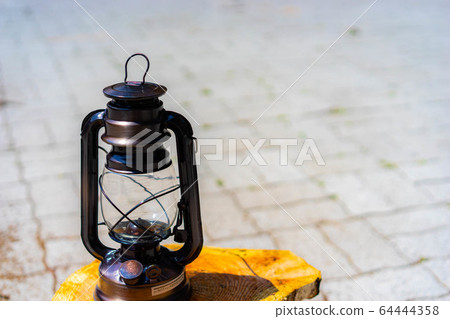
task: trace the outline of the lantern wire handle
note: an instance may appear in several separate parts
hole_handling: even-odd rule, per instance
[[[139,55],[145,58],[147,62],[147,67],[143,76],[143,78],[141,84],[142,85],[144,85],[146,76],[150,66],[150,62],[147,56],[141,53],[136,53],[132,55],[126,60],[125,67],[125,76],[124,81],[126,85],[127,81],[127,77],[128,75],[127,66],[129,61],[134,57]]]

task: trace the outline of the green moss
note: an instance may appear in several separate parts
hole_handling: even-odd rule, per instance
[[[207,123],[203,123],[205,124],[202,124],[202,128],[206,129],[210,129],[212,127],[211,124]]]
[[[334,194],[333,194],[329,196],[330,198],[331,199],[335,201],[337,201],[339,199],[338,195]]]
[[[420,165],[423,165],[427,163],[427,160],[425,159],[419,159],[421,160],[417,160],[416,163]]]
[[[269,92],[268,91],[267,96],[270,101],[274,101],[277,97],[278,98],[277,94],[276,94],[273,92]]]
[[[397,95],[397,91],[393,90],[389,90],[391,91],[388,91],[388,96],[391,97],[395,97]]]
[[[76,47],[72,49],[72,51],[73,55],[78,56],[80,56],[82,53],[81,49],[78,47]]]
[[[361,31],[357,28],[353,27],[348,30],[349,35],[353,36],[357,36],[360,32]]]
[[[396,163],[387,161],[385,160],[380,160],[380,164],[383,168],[390,169],[394,169],[398,167]]]
[[[265,79],[266,78],[260,77],[258,77],[257,82],[258,84],[262,85],[266,85],[267,83]]]
[[[289,122],[287,114],[280,114],[278,115],[277,116],[277,120],[284,123],[288,123]]]
[[[325,182],[321,180],[318,180],[317,183],[318,186],[322,188],[325,187]]]
[[[301,88],[303,89],[300,89],[300,93],[303,94],[308,94],[311,92],[307,89],[305,88]]]
[[[423,257],[421,257],[417,262],[418,264],[419,262],[419,264],[429,260],[429,258]]]
[[[343,107],[339,106],[334,106],[336,107],[332,107],[329,109],[329,113],[333,114],[334,115],[339,115],[343,114],[347,112],[347,109]]]
[[[191,106],[191,102],[187,100],[185,100],[181,102],[181,104],[183,107],[187,107],[187,108]]]
[[[163,56],[166,61],[173,61],[174,59],[173,55],[168,53],[166,54],[163,55]]]
[[[226,78],[229,79],[233,79],[235,75],[235,70],[233,69],[229,69],[231,70],[227,70],[226,73]]]
[[[123,70],[123,65],[122,63],[114,62],[114,63],[113,65],[116,70]]]
[[[222,187],[224,186],[224,181],[221,179],[216,179],[216,182],[217,186]]]
[[[298,137],[304,139],[307,137],[307,133],[302,131],[299,131],[298,133]]]
[[[206,96],[210,96],[212,94],[212,90],[209,88],[204,88],[202,89],[201,89],[200,93],[202,94],[200,95]]]
[[[193,72],[189,71],[185,71],[184,73],[184,77],[189,80],[195,78],[195,76]]]

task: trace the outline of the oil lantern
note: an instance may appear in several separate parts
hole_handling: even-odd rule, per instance
[[[102,92],[110,99],[105,109],[91,112],[83,121],[81,131],[81,237],[86,248],[93,256],[101,261],[99,268],[99,278],[94,295],[94,300],[185,300],[189,298],[190,286],[185,273],[185,265],[193,261],[201,251],[203,242],[196,168],[194,160],[196,142],[191,125],[182,115],[164,109],[160,98],[167,90],[164,86],[144,81],[151,62],[145,55],[138,53],[129,57],[125,64],[125,81],[106,87]],[[127,81],[127,66],[130,59],[137,55],[144,57],[148,65],[141,81]],[[119,250],[108,247],[100,241],[98,229],[99,225],[106,225],[110,238],[120,244]],[[102,149],[106,152],[105,167],[99,169],[99,131],[104,128],[101,139],[110,146],[110,150]],[[175,138],[178,173],[175,167],[165,141]],[[159,244],[170,236],[181,244],[179,249],[171,250]],[[103,216],[103,222],[99,222],[99,210]]]

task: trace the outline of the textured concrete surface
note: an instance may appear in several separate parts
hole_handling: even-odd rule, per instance
[[[378,1],[310,68],[311,64],[368,8],[372,1],[260,1],[165,2],[129,1],[125,4],[108,1],[78,1],[97,22],[93,21],[74,1],[2,1],[0,5],[0,191],[0,300],[48,300],[66,276],[92,259],[82,245],[79,235],[79,127],[84,116],[92,110],[104,107],[107,100],[102,94],[103,87],[123,80],[123,64],[129,53],[144,52],[151,57],[150,76],[167,86],[170,94],[164,97],[166,108],[180,112],[190,119],[198,138],[224,138],[227,159],[230,139],[267,139],[260,151],[268,165],[229,165],[226,161],[202,161],[199,171],[206,244],[227,247],[290,249],[323,272],[323,280],[318,300],[415,299],[450,300],[450,249],[450,75],[450,5],[444,1]],[[308,160],[301,166],[293,165],[305,138],[313,138],[326,163],[325,167]],[[289,147],[289,166],[280,166],[278,147],[268,144],[272,138],[295,138],[299,145]],[[251,125],[305,70],[309,70],[255,123]],[[248,155],[245,144],[237,141],[238,164]],[[140,78],[141,69],[131,65],[130,78]]]

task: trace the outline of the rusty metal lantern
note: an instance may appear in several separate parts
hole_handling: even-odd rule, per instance
[[[164,86],[144,81],[150,64],[146,55],[138,53],[128,58],[125,64],[125,81],[107,87],[102,91],[110,100],[105,109],[92,112],[83,120],[81,132],[81,236],[86,249],[101,262],[99,269],[100,276],[94,295],[95,300],[186,300],[190,293],[190,285],[185,273],[185,265],[193,261],[201,251],[203,241],[196,167],[194,163],[195,139],[190,123],[181,115],[163,108],[163,102],[159,99],[167,90]],[[127,66],[130,59],[137,55],[143,56],[148,63],[142,81],[127,81]],[[106,129],[101,139],[110,146],[103,171],[99,174],[99,150],[98,135],[101,128]],[[100,240],[98,230],[100,224],[107,226],[109,236],[121,245],[119,249],[108,248]],[[172,132],[176,142],[178,169],[178,177],[168,149],[163,144],[172,137]],[[180,249],[173,251],[159,244],[170,236],[174,236],[174,240],[183,244]],[[99,206],[104,220],[101,224],[98,220]]]

